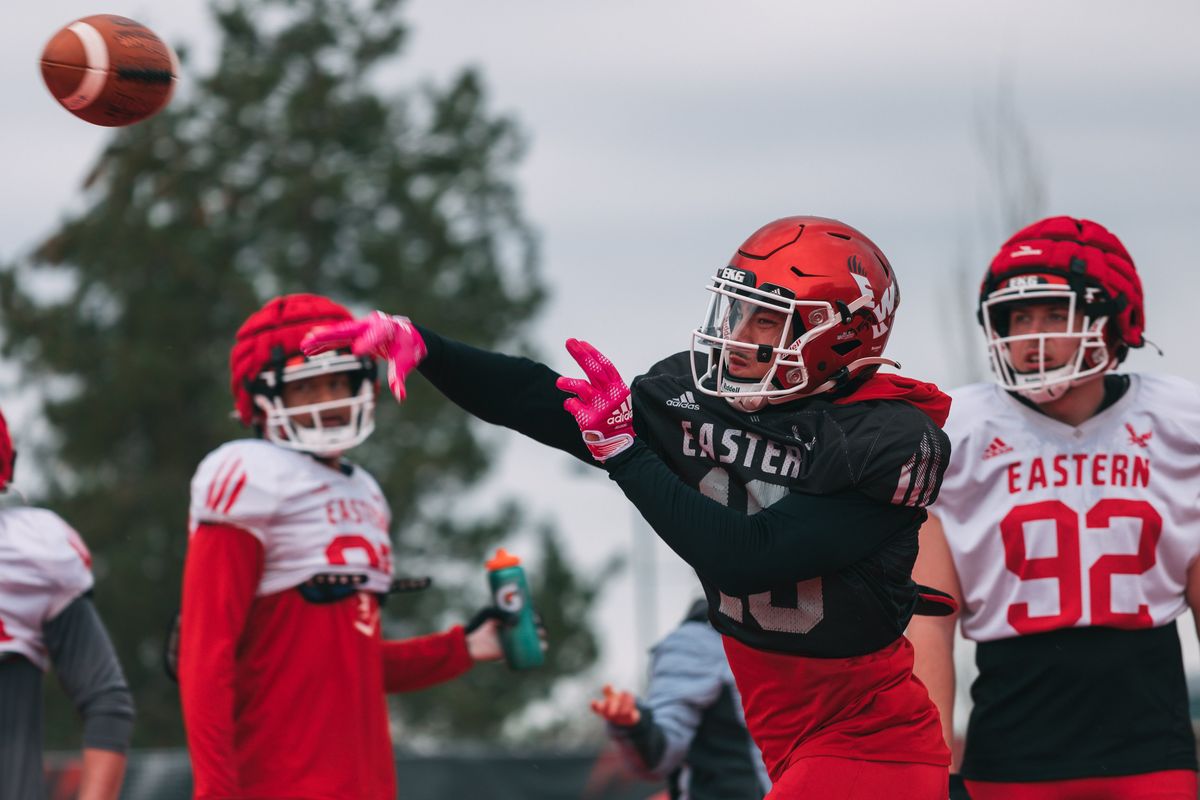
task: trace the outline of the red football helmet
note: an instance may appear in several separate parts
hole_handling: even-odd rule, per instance
[[[374,429],[374,407],[377,390],[376,365],[372,358],[354,356],[347,350],[326,352],[312,357],[305,357],[300,350],[300,341],[313,327],[354,319],[346,308],[322,296],[309,294],[294,294],[274,298],[249,317],[238,330],[231,354],[232,389],[237,413],[244,424],[257,426],[265,438],[281,446],[326,457],[335,456],[365,440]],[[327,374],[350,372],[352,395],[345,399],[288,407],[283,404],[282,391],[284,384]],[[349,423],[330,427],[322,422],[322,413],[339,409],[349,409]]]
[[[1119,365],[1131,347],[1143,347],[1144,309],[1142,286],[1132,259],[1118,238],[1096,222],[1061,216],[1044,219],[1019,231],[1008,240],[993,259],[981,285],[979,317],[988,342],[991,365],[998,382],[1007,390],[1016,391],[1035,402],[1046,402],[1060,397],[1071,387],[1096,378]],[[1061,302],[1065,310],[1063,330],[1009,335],[1010,314],[1017,304]],[[1070,339],[1077,347],[1065,364],[1047,368],[1046,344],[1049,339]],[[1024,341],[1037,342],[1036,370],[1020,370],[1012,357],[1011,344]]]
[[[2,413],[0,413],[0,492],[5,491],[12,479],[15,469],[16,452],[13,445],[6,421]]]
[[[693,376],[699,392],[724,398],[743,411],[755,411],[768,404],[829,392],[891,360],[882,357],[900,299],[896,277],[883,253],[863,233],[836,220],[797,215],[777,220],[759,229],[739,248],[727,266],[721,266],[708,290],[713,293],[703,325],[692,333]]]

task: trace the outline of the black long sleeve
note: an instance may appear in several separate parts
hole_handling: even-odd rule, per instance
[[[94,606],[88,597],[82,596],[75,600],[57,616],[45,623],[43,630],[46,644],[56,673],[65,691],[83,718],[83,746],[124,753],[128,747],[132,733],[134,710],[131,694],[116,656],[112,643]]]
[[[476,348],[441,336],[428,328],[417,326],[429,352],[418,367],[419,372],[452,402],[483,421],[512,429],[539,442],[563,451],[590,465],[596,463],[584,444],[576,422],[563,408],[563,402],[572,395],[558,389],[555,382],[560,375],[545,365],[527,358],[504,355]]]
[[[791,581],[801,581],[836,572],[863,559],[893,535],[912,529],[924,519],[924,510],[878,503],[853,490],[832,495],[807,495],[794,492],[752,516],[726,507],[684,484],[659,457],[638,439],[631,448],[606,462],[609,474],[664,542],[693,567],[702,578],[728,594],[738,596],[769,590]]]

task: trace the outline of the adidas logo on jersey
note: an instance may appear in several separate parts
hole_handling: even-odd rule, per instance
[[[625,424],[629,423],[632,419],[632,409],[628,398],[626,398],[618,409],[606,420],[606,424],[611,426]]]
[[[986,460],[996,456],[1002,455],[1013,451],[1013,448],[1005,443],[1001,438],[995,437],[984,452],[983,459]]]
[[[690,391],[686,391],[677,398],[668,399],[665,403],[666,406],[679,408],[696,411],[700,410],[700,406],[695,400],[693,393]]]

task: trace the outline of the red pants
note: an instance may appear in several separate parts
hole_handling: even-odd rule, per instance
[[[869,761],[835,757],[815,756],[798,759],[788,766],[775,782],[766,800],[906,800],[944,800],[948,795],[948,767],[910,763]]]
[[[1197,800],[1197,773],[1189,770],[1170,770],[1127,776],[1077,779],[1023,783],[1006,783],[964,780],[972,800]]]

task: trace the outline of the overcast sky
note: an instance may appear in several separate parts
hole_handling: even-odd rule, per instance
[[[780,216],[809,213],[840,218],[864,231],[890,256],[902,286],[902,302],[889,350],[908,374],[952,387],[969,375],[962,348],[981,351],[977,332],[963,343],[961,269],[973,285],[1003,236],[974,123],[1005,85],[1031,143],[1047,195],[1046,211],[1093,218],[1118,233],[1134,256],[1147,288],[1148,335],[1166,354],[1135,353],[1128,366],[1200,379],[1193,323],[1200,282],[1197,253],[1200,117],[1199,4],[1179,1],[1131,4],[1114,0],[815,3],[804,0],[550,2],[546,0],[411,0],[405,13],[413,28],[407,55],[388,81],[442,80],[465,64],[481,67],[495,109],[515,116],[529,137],[531,149],[518,175],[525,209],[542,237],[544,275],[554,294],[536,335],[555,368],[570,368],[560,342],[571,335],[595,342],[630,379],[664,354],[684,348],[706,305],[705,280],[757,226]],[[57,27],[92,12],[120,13],[148,24],[173,43],[191,42],[194,66],[211,64],[213,35],[201,0],[45,0],[9,8],[0,51],[6,97],[0,145],[7,199],[0,223],[0,257],[11,258],[55,226],[108,133],[74,119],[49,97],[36,71],[39,50]],[[621,495],[602,478],[512,437],[500,474],[481,498],[514,491],[568,533],[576,559],[587,566],[645,536]],[[632,582],[627,577],[610,587],[600,620],[607,638],[601,677],[632,686],[641,685]],[[659,545],[656,632],[665,632],[699,588],[688,570]],[[420,309],[390,309],[420,319]]]

